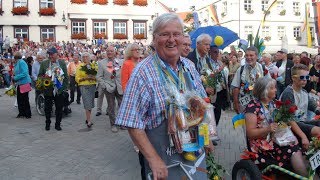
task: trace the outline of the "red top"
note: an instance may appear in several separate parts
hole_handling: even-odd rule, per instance
[[[132,59],[129,59],[125,60],[122,67],[121,76],[121,80],[122,90],[125,91],[126,86],[128,82],[132,72],[136,64]]]

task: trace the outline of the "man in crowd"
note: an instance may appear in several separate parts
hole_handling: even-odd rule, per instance
[[[201,75],[201,70],[202,70],[209,59],[208,53],[210,49],[210,45],[212,41],[212,39],[210,35],[206,34],[202,34],[198,36],[196,40],[196,49],[192,52],[186,57],[189,59],[195,64],[197,70]]]
[[[75,80],[76,70],[76,69],[80,64],[80,60],[79,62],[80,56],[78,53],[75,53],[73,56],[73,62],[70,62],[67,68],[68,73],[70,80],[70,105],[73,101],[74,103],[75,90],[77,90],[77,100],[76,98],[77,104],[80,104],[81,94],[81,93],[80,89]]]
[[[96,78],[97,77],[99,98],[97,104],[97,116],[101,115],[102,100],[103,100],[104,95],[106,96],[108,105],[107,112],[109,116],[111,128],[112,132],[118,132],[118,128],[115,124],[115,120],[116,116],[115,112],[116,104],[115,100],[117,100],[117,103],[119,107],[121,103],[123,91],[122,90],[120,78],[120,72],[122,64],[122,62],[114,57],[116,57],[116,50],[114,46],[108,46],[107,51],[106,49],[107,54],[107,58],[103,60],[98,62],[98,70]]]
[[[54,100],[56,111],[56,116],[55,129],[59,131],[61,131],[62,110],[64,106],[64,95],[65,91],[67,91],[69,79],[68,77],[67,68],[64,60],[60,60],[58,56],[58,52],[56,48],[53,47],[48,50],[49,58],[41,63],[39,72],[38,76],[46,75],[55,79],[52,83],[54,84],[53,87],[47,88],[49,89],[44,90],[45,104],[45,111],[46,123],[45,130],[50,130],[52,107],[53,102]],[[62,82],[58,83],[56,79],[59,79],[63,79]]]
[[[263,77],[264,75],[264,71],[262,65],[257,62],[258,58],[258,52],[257,48],[253,47],[249,47],[245,52],[245,56],[246,62],[244,66],[240,66],[236,72],[236,73],[232,82],[231,85],[233,89],[233,95],[234,107],[235,111],[239,114],[243,111],[245,107],[253,97],[251,92],[253,88],[254,84],[259,77]]]
[[[278,77],[278,71],[279,71],[278,67],[274,64],[272,62],[272,56],[268,53],[264,53],[262,56],[262,60],[265,65],[265,67],[269,72],[272,78],[275,79]]]
[[[37,81],[40,68],[40,66],[42,62],[46,57],[46,51],[41,51],[40,53],[40,50],[37,54],[36,59],[33,63],[32,66],[32,79],[34,84],[36,84],[36,80]],[[35,92],[35,103],[36,101],[38,96],[41,92],[40,91],[36,89]]]
[[[188,34],[184,34],[182,47],[183,47],[181,54],[182,57],[187,57],[191,50],[191,40],[189,35]]]
[[[277,92],[278,96],[277,96],[278,98],[285,88],[286,87],[292,83],[291,74],[291,68],[292,68],[294,64],[292,60],[288,60],[287,58],[288,50],[283,48],[277,52],[276,56],[278,60],[276,63],[276,65],[279,69],[278,74],[279,78],[277,80]]]

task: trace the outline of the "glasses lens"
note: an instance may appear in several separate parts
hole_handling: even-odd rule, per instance
[[[304,76],[300,76],[300,80],[310,80],[310,76],[308,75]]]

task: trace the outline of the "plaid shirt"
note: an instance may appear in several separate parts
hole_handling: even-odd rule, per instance
[[[158,73],[156,61],[153,55],[150,55],[143,61],[139,63],[133,71],[125,91],[121,105],[118,114],[117,118],[115,123],[118,125],[132,128],[141,129],[150,129],[158,127],[162,122],[165,118],[166,101],[165,82],[162,81]],[[198,73],[195,68],[194,64],[189,60],[185,58],[181,58],[181,62],[184,64],[185,68],[189,70],[194,81],[196,88],[196,92],[202,97],[206,97],[206,93],[203,87]],[[161,60],[161,66],[165,67],[165,65]]]

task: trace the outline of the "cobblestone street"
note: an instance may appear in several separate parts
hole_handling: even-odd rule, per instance
[[[0,108],[0,179],[28,179],[32,180],[43,179],[90,179],[126,180],[131,179],[133,180],[140,179],[140,171],[137,154],[135,152],[127,131],[120,131],[117,133],[111,133],[108,117],[104,114],[98,117],[95,116],[96,111],[94,109],[92,114],[94,125],[92,130],[88,130],[85,124],[83,105],[71,104],[72,114],[62,119],[62,131],[58,132],[52,127],[54,123],[54,117],[50,132],[44,130],[46,118],[37,114],[34,101],[34,90],[30,94],[30,101],[33,115],[31,119],[16,119],[17,110],[14,106],[14,98],[3,95],[5,89],[0,89]],[[231,123],[232,112],[224,112],[218,128],[221,140],[216,148],[216,159],[231,173],[232,165],[239,159],[239,155],[244,147],[244,141],[243,134],[241,129],[233,130]],[[105,111],[106,104],[106,100],[103,109]],[[229,175],[226,179],[231,179]]]

